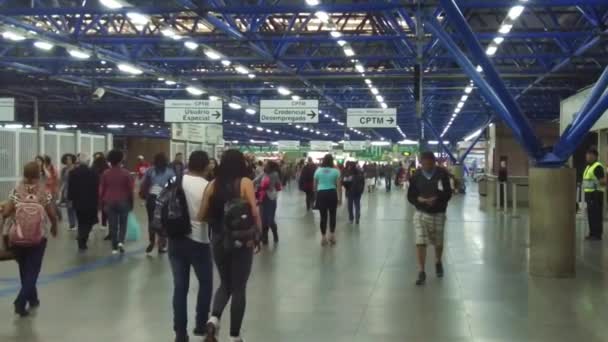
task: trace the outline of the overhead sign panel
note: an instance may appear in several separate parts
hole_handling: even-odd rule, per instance
[[[389,108],[385,109],[381,108],[349,108],[347,111],[347,127],[358,128],[393,128],[397,126],[396,108]]]
[[[223,104],[221,100],[214,101],[208,100],[165,100],[164,105],[164,122],[171,122],[196,123],[222,123],[223,119]]]
[[[368,145],[368,141],[344,141],[343,146],[343,150],[346,151],[361,151],[366,149]]]
[[[14,121],[15,117],[15,99],[13,98],[0,98],[0,121]]]
[[[300,100],[296,101],[290,100],[261,100],[260,105],[260,123],[318,123],[319,119],[318,100]]]
[[[279,150],[288,151],[292,151],[299,150],[300,146],[300,141],[294,140],[279,140],[281,141],[277,141]]]
[[[331,141],[323,141],[311,140],[310,143],[310,150],[313,151],[331,151],[333,147],[333,142]]]

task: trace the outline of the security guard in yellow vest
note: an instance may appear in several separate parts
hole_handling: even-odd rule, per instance
[[[588,240],[601,240],[603,232],[603,213],[604,193],[606,184],[604,166],[598,162],[598,154],[597,150],[589,150],[586,155],[587,166],[583,174],[583,189],[585,193],[585,200],[587,204],[587,209],[589,225],[589,235],[585,238]]]

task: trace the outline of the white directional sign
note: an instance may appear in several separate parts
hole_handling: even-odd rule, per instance
[[[5,121],[14,121],[15,117],[15,99],[13,98],[0,98],[0,122]]]
[[[214,101],[206,100],[165,100],[164,105],[164,122],[171,122],[198,123],[222,123],[223,119],[223,105],[221,100]]]
[[[347,111],[347,127],[360,128],[390,128],[397,127],[396,108],[389,108],[385,109],[381,108],[349,108]]]
[[[296,101],[290,100],[261,100],[260,105],[260,123],[318,123],[319,119],[318,100],[300,100]]]
[[[346,151],[359,151],[364,150],[368,147],[368,142],[366,141],[344,141],[343,146],[343,150]]]
[[[298,150],[300,146],[300,141],[294,140],[279,140],[281,141],[277,141],[279,150],[287,150],[291,151]]]
[[[333,142],[331,141],[323,141],[311,140],[310,143],[310,150],[313,151],[331,151],[333,147]]]

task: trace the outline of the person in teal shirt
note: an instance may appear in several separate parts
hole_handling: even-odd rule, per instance
[[[337,208],[341,203],[342,194],[340,180],[340,172],[334,166],[334,160],[332,154],[327,154],[324,158],[320,168],[315,171],[314,179],[316,194],[316,207],[319,211],[321,216],[320,223],[320,228],[322,235],[321,246],[325,246],[329,243],[333,245],[336,243],[335,233]],[[328,215],[330,230],[329,239],[327,236],[327,227]]]

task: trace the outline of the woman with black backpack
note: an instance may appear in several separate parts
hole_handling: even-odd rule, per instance
[[[223,155],[217,171],[215,180],[210,183],[204,194],[198,219],[210,224],[213,255],[220,278],[220,285],[215,295],[212,310],[212,315],[207,324],[205,342],[216,342],[221,316],[229,300],[232,299],[230,337],[232,342],[242,342],[240,332],[244,316],[246,303],[246,288],[252,266],[254,250],[258,249],[258,241],[261,231],[261,219],[256,204],[255,192],[252,180],[248,178],[250,171],[242,153],[237,150],[228,150]]]

